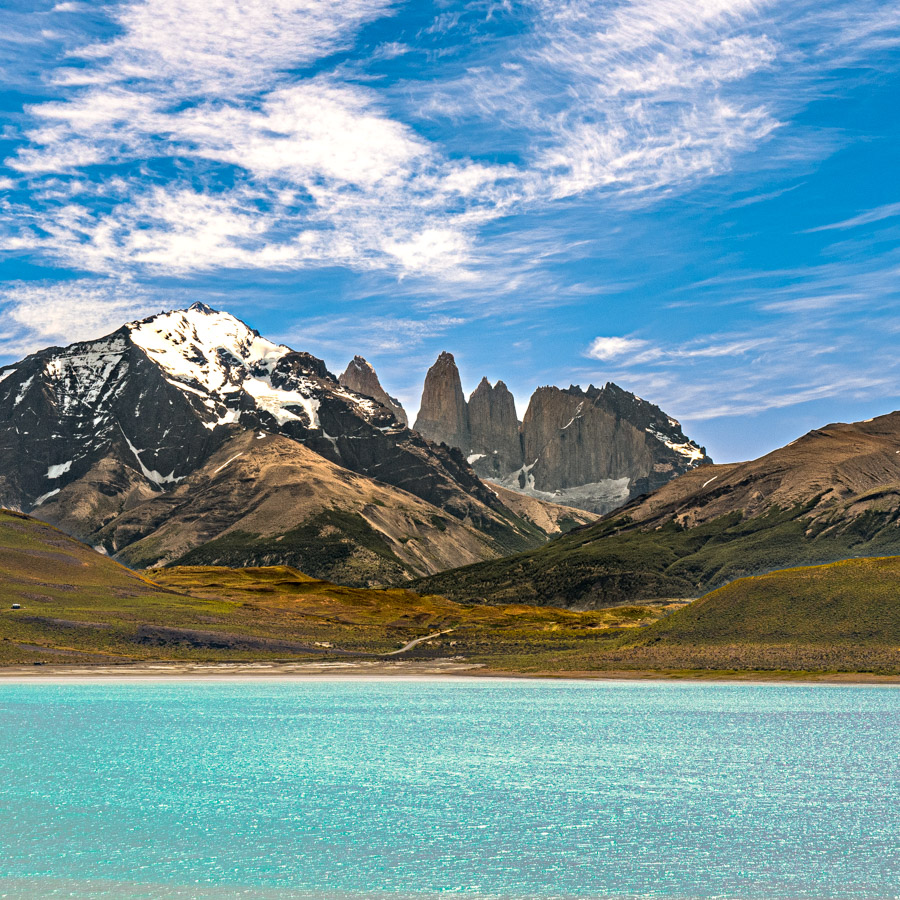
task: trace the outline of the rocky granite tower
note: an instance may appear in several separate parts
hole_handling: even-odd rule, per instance
[[[460,376],[453,355],[443,351],[426,375],[420,408],[414,427],[417,432],[437,443],[441,442],[467,452],[470,442],[468,409],[462,390]]]
[[[603,514],[639,495],[655,489],[684,472],[711,461],[702,448],[685,436],[679,423],[656,406],[610,382],[602,387],[539,387],[533,394],[522,422],[518,423],[513,395],[501,380],[493,386],[484,377],[466,403],[463,397],[458,370],[451,354],[443,352],[426,377],[422,405],[415,427],[424,437],[460,448],[478,476],[533,497]]]
[[[390,410],[395,416],[400,424],[408,426],[408,417],[399,400],[391,396],[384,390],[372,365],[362,356],[356,355],[339,378],[341,384],[360,394],[372,398]]]
[[[540,387],[533,394],[521,426],[525,465],[514,477],[519,488],[543,497],[553,495],[560,502],[601,513],[608,511],[638,495],[656,489],[675,477],[709,460],[704,450],[684,435],[678,422],[664,413],[662,409],[609,382],[603,387]]]
[[[487,378],[483,378],[470,397],[468,403],[470,438],[467,454],[470,462],[481,475],[488,477],[497,477],[520,468],[524,462],[519,423],[516,412],[514,397],[502,380],[492,387]]]

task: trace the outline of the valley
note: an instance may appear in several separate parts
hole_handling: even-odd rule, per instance
[[[124,673],[148,663],[278,663],[284,671],[330,671],[332,663],[349,672],[497,674],[591,677],[605,674],[660,677],[820,677],[850,672],[900,676],[900,557],[859,560],[742,579],[692,602],[675,598],[579,611],[547,606],[466,604],[401,588],[371,589],[348,587],[313,578],[291,567],[176,566],[136,573],[46,525],[17,513],[0,512],[0,666],[10,666],[117,667]]]
[[[104,339],[39,352],[0,371],[0,498],[9,509],[0,515],[0,665],[133,665],[145,662],[436,661],[492,672],[528,674],[647,673],[900,672],[896,557],[900,550],[900,413],[819,428],[757,460],[716,466],[663,410],[616,386],[537,389],[520,423],[510,391],[484,379],[466,401],[453,355],[443,352],[427,376],[415,428],[367,361],[357,355],[338,379],[315,357],[268,341],[231,315],[199,304],[125,325]]]

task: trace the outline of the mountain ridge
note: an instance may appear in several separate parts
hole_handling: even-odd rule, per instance
[[[310,514],[318,524],[305,540],[341,533],[341,552],[358,559],[386,539],[392,548],[379,556],[393,563],[360,569],[362,581],[420,575],[453,563],[425,524],[430,516],[449,517],[445,543],[459,551],[457,563],[495,556],[544,542],[546,533],[502,504],[497,494],[479,480],[458,450],[435,444],[401,424],[390,408],[341,384],[320,359],[266,339],[237,318],[200,304],[126,324],[105,337],[60,348],[48,348],[0,369],[0,505],[39,513],[73,535],[124,554],[128,540],[140,541],[145,561],[170,560],[170,547],[151,560],[149,522],[162,529],[161,512],[186,485],[200,489],[194,475],[200,472],[240,435],[277,436],[289,442],[293,490],[303,479],[303,471],[315,472],[331,505],[347,514],[337,519],[324,507]],[[395,523],[362,522],[344,471],[355,473],[359,494],[377,496],[384,506],[404,510],[411,494],[432,511],[420,510],[409,534],[394,534]],[[416,561],[403,545],[413,540],[430,547],[435,559]],[[282,524],[288,532],[300,525],[284,507]],[[223,509],[230,506],[226,490],[217,500]],[[138,508],[148,515],[137,524]]]
[[[541,386],[534,390],[522,421],[518,422],[514,397],[502,380],[492,385],[485,376],[466,401],[453,354],[443,351],[427,374],[415,427],[429,439],[459,448],[480,477],[533,497],[603,514],[687,471],[712,462],[704,449],[684,435],[679,422],[652,404],[610,382],[599,388]]]
[[[691,598],[740,578],[791,566],[823,564],[856,556],[893,555],[900,552],[900,413],[895,412],[861,423],[837,423],[817,429],[757,460],[696,468],[589,525],[577,528],[540,548],[423,579],[421,587],[469,601],[501,602],[512,595],[522,601],[584,609],[663,598]]]

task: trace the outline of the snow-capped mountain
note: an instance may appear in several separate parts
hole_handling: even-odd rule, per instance
[[[177,494],[183,509],[187,500],[178,488],[202,470],[210,479],[215,473],[204,468],[219,450],[240,435],[277,435],[303,445],[332,465],[329,477],[339,480],[346,469],[399,490],[397,505],[411,494],[477,532],[486,557],[539,542],[543,536],[513,513],[474,474],[459,451],[434,444],[402,425],[389,408],[339,383],[320,359],[269,341],[231,315],[197,303],[189,309],[165,313],[126,325],[98,340],[43,350],[0,370],[0,505],[34,513],[87,540],[123,513],[153,499],[153,516],[131,517],[141,525],[117,530],[115,552],[131,539],[142,539],[162,522],[167,502],[159,499]],[[377,508],[384,508],[384,497],[373,490]],[[372,512],[370,525],[377,528],[378,513]],[[302,465],[291,468],[296,483]]]
[[[197,303],[188,310],[166,313],[127,325],[99,340],[42,351],[0,371],[0,421],[3,425],[0,502],[34,508],[81,475],[110,450],[120,453],[123,462],[132,464],[152,483],[161,487],[179,482],[221,443],[230,424],[285,430],[330,444],[317,414],[325,381],[331,380],[322,362],[266,340],[233,317]],[[367,422],[379,418],[376,404],[338,388],[342,403]],[[390,428],[388,415],[377,424]]]

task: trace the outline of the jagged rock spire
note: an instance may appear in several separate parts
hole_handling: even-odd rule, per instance
[[[399,400],[389,395],[383,388],[373,367],[364,357],[357,355],[350,362],[339,380],[341,384],[356,392],[372,398],[391,410],[399,422],[404,426],[408,424],[408,417]]]
[[[476,470],[491,475],[505,474],[518,469],[523,463],[521,439],[514,398],[504,382],[499,381],[492,387],[485,376],[469,398],[468,411],[470,430],[470,457],[478,457]]]
[[[420,407],[414,429],[429,439],[466,450],[469,445],[469,423],[467,406],[462,390],[460,376],[453,355],[444,350],[426,375]]]

